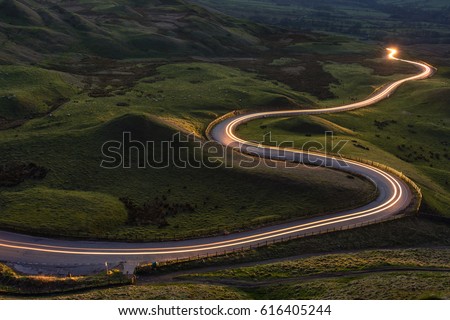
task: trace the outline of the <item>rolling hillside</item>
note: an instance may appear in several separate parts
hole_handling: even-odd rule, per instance
[[[220,56],[237,54],[244,55],[262,51],[264,47],[261,37],[270,33],[270,29],[218,14],[214,14],[200,7],[178,0],[151,0],[147,1],[131,0],[101,1],[95,0],[81,1],[1,0],[0,5],[0,40],[2,44],[0,52],[0,62],[7,63],[16,61],[37,62],[62,54],[72,57],[83,54],[120,59],[141,57],[184,57],[192,55],[209,56]],[[60,56],[57,59],[63,59],[68,57]]]

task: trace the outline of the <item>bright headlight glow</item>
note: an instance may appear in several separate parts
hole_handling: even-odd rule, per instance
[[[389,51],[389,53],[388,58],[390,59],[394,59],[396,54],[398,53],[398,50],[394,48],[387,48],[385,49]]]

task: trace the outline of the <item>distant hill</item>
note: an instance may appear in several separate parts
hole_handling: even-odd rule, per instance
[[[49,56],[84,54],[116,59],[152,57],[184,57],[193,55],[208,56],[222,56],[250,54],[264,50],[264,37],[272,33],[269,28],[210,12],[200,7],[181,0],[97,0],[77,1],[55,0],[46,1],[40,0],[0,0],[0,63],[8,63],[20,61],[37,62]]]
[[[355,36],[363,40],[373,40],[406,44],[450,44],[450,2],[446,0],[322,0],[318,1],[304,0],[235,0],[231,1],[215,0],[188,0],[209,8],[234,16],[265,24],[274,25],[303,31],[329,32]]]

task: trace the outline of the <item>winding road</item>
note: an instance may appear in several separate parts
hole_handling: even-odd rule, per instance
[[[369,106],[389,97],[404,82],[429,78],[435,70],[424,63],[396,58],[397,50],[388,48],[389,53],[388,58],[414,65],[420,69],[420,73],[395,82],[386,86],[365,100],[351,104],[332,108],[262,112],[234,116],[225,120],[214,126],[210,134],[220,144],[236,149],[241,152],[276,160],[291,161],[324,166],[364,176],[376,184],[379,192],[378,198],[363,207],[334,214],[302,220],[235,234],[182,241],[151,243],[134,243],[91,241],[73,241],[30,236],[15,233],[0,231],[0,260],[12,263],[20,270],[31,273],[41,271],[68,273],[66,272],[87,269],[76,269],[76,266],[92,266],[92,270],[104,265],[105,261],[114,264],[125,261],[132,266],[144,261],[156,261],[193,256],[220,251],[237,249],[243,246],[264,244],[269,241],[296,235],[302,235],[384,219],[396,215],[409,205],[413,197],[410,187],[397,176],[373,166],[352,160],[345,160],[324,154],[305,152],[295,149],[284,149],[261,145],[243,140],[235,135],[236,128],[245,122],[266,117],[283,117],[312,114],[343,112]]]

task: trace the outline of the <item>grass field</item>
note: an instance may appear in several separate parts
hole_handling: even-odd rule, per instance
[[[255,296],[259,299],[325,299],[362,299],[366,300],[403,299],[415,300],[420,299],[448,299],[450,293],[448,289],[450,282],[448,272],[412,272],[396,273],[384,272],[386,273],[364,275],[360,276],[348,276],[334,278],[323,280],[315,280],[283,285],[277,285],[259,288],[261,290],[255,292]]]
[[[450,269],[450,251],[446,249],[439,250],[427,249],[411,249],[407,250],[389,250],[367,251],[345,254],[334,254],[274,263],[241,268],[224,270],[207,273],[195,274],[191,274],[182,278],[189,279],[199,277],[203,279],[241,279],[259,281],[271,279],[278,279],[299,277],[324,274],[388,268],[431,268]]]
[[[386,272],[378,274],[343,276],[328,279],[295,281],[293,284],[262,285],[258,288],[258,283],[252,283],[252,287],[217,284],[185,284],[181,283],[156,285],[133,286],[99,290],[73,295],[54,296],[53,299],[106,299],[110,300],[133,299],[157,300],[162,299],[209,299],[218,300],[255,299],[280,300],[303,299],[415,299],[446,299],[449,295],[449,277],[448,272],[415,272],[393,273]]]
[[[247,284],[253,288],[243,289],[258,299],[391,299],[413,299],[446,298],[450,293],[448,287],[450,276],[448,272],[429,272],[428,269],[444,269],[449,270],[449,249],[410,249],[403,250],[362,251],[357,253],[325,255],[268,264],[259,264],[254,266],[232,269],[226,269],[209,273],[192,274],[178,277],[180,280],[200,282],[205,281],[209,283],[222,283],[243,288]],[[390,272],[389,269],[409,269],[416,271]]]
[[[96,299],[117,300],[202,300],[238,300],[251,298],[246,293],[239,289],[220,285],[194,284],[181,284],[175,283],[173,284],[150,285],[140,286],[130,286],[119,288],[114,288],[92,291],[75,295],[65,295],[53,296],[52,299],[69,299],[92,300]]]
[[[144,93],[152,110],[147,110],[179,125],[186,130],[202,135],[207,125],[215,118],[232,110],[271,105],[280,100],[291,100],[300,105],[309,103],[308,95],[294,91],[285,85],[271,82],[259,78],[257,74],[242,71],[237,69],[216,64],[196,63],[182,63],[178,64],[171,64],[160,67],[156,77],[144,79],[135,87],[133,91]],[[156,78],[161,81],[154,82]]]

